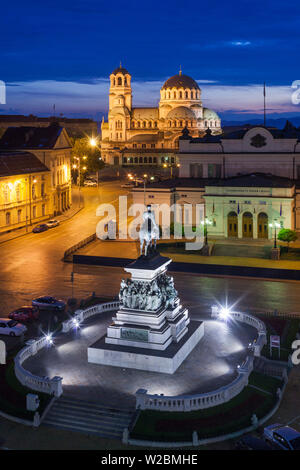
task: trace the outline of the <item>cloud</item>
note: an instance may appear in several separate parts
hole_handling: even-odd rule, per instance
[[[1,112],[4,113],[10,109],[17,109],[24,114],[50,115],[53,111],[53,107],[55,103],[57,114],[62,113],[67,116],[72,115],[91,117],[107,114],[108,106],[109,80],[105,78],[96,78],[85,81],[65,81],[43,80],[27,82],[15,82],[7,84],[7,96],[6,105],[2,106]],[[201,84],[203,105],[221,113],[228,112],[244,114],[245,113],[263,113],[263,86],[259,84],[252,84],[239,86],[233,85],[225,85],[209,80],[196,80]],[[267,86],[267,108],[273,112],[283,113],[299,111],[299,106],[293,105],[291,99],[293,90],[290,85]],[[157,106],[160,98],[160,89],[165,80],[152,81],[132,81],[133,95],[133,106]]]
[[[241,47],[250,46],[252,43],[249,41],[231,41],[229,44],[229,45],[234,46]]]

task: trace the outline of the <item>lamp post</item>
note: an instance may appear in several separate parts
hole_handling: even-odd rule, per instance
[[[170,170],[170,177],[173,178],[173,168],[179,168],[180,166],[180,164],[179,163],[175,164],[169,163],[171,164],[165,163],[163,164],[163,168],[168,168],[169,166]]]
[[[205,243],[205,245],[208,245],[208,230],[207,226],[210,225],[212,225],[212,223],[206,216],[205,218],[201,223],[204,227]]]
[[[269,224],[269,227],[274,228],[275,232],[274,233],[274,248],[277,248],[277,228],[280,228],[280,225],[276,220],[275,218],[274,222]]]
[[[146,207],[146,179],[148,175],[146,174],[143,175],[144,183],[144,204]]]

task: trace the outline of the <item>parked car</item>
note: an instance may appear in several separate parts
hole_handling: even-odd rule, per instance
[[[27,330],[26,326],[21,324],[14,320],[5,318],[0,318],[0,334],[4,335],[8,335],[13,337],[18,336],[20,336],[26,332]]]
[[[46,224],[48,228],[52,228],[57,226],[61,223],[59,221],[55,219],[50,219],[52,220],[49,220]]]
[[[278,424],[273,424],[265,428],[263,434],[266,441],[272,443],[276,445],[277,449],[286,450],[300,450],[300,433],[291,427],[282,425],[277,423]]]
[[[32,321],[38,319],[39,315],[39,311],[37,307],[28,306],[24,306],[22,307],[17,309],[12,312],[8,315],[9,318],[14,320],[20,322]]]
[[[251,435],[245,435],[247,436],[243,436],[240,440],[236,442],[235,447],[236,450],[274,450],[274,449],[269,443],[264,440]]]
[[[130,182],[129,182],[122,184],[121,187],[124,188],[133,188],[135,186],[134,183]]]
[[[43,232],[47,230],[48,230],[48,228],[47,224],[41,224],[37,225],[37,226],[33,228],[32,232],[34,233],[38,233]]]
[[[96,182],[92,180],[85,180],[83,184],[84,184],[85,187],[95,187],[97,186],[97,182]]]
[[[44,309],[53,309],[57,311],[62,311],[65,309],[66,305],[65,301],[55,299],[54,297],[48,296],[44,296],[33,300],[32,302],[32,306],[37,307],[39,310]]]

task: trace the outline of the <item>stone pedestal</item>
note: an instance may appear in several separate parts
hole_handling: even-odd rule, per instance
[[[124,269],[131,274],[131,278],[121,282],[120,299],[120,308],[112,319],[112,323],[107,329],[107,334],[88,348],[88,361],[93,363],[144,370],[169,373],[173,374],[180,365],[204,335],[204,324],[200,322],[190,322],[187,309],[182,306],[172,278],[166,274],[171,259],[155,253],[147,256],[141,256]]]
[[[275,260],[279,260],[280,258],[280,248],[272,248],[271,251],[271,259]]]

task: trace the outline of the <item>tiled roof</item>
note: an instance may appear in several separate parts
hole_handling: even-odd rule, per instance
[[[249,174],[236,176],[218,180],[216,181],[209,181],[206,186],[236,187],[265,187],[272,188],[270,187],[289,188],[295,186],[295,181],[285,177],[276,176],[269,173],[262,173],[256,172]]]
[[[41,172],[50,171],[35,155],[29,152],[8,152],[0,151],[0,177],[19,175],[24,174]]]
[[[0,140],[0,149],[49,149],[53,148],[57,140],[63,129],[64,128],[56,124],[52,124],[47,127],[8,127]]]

